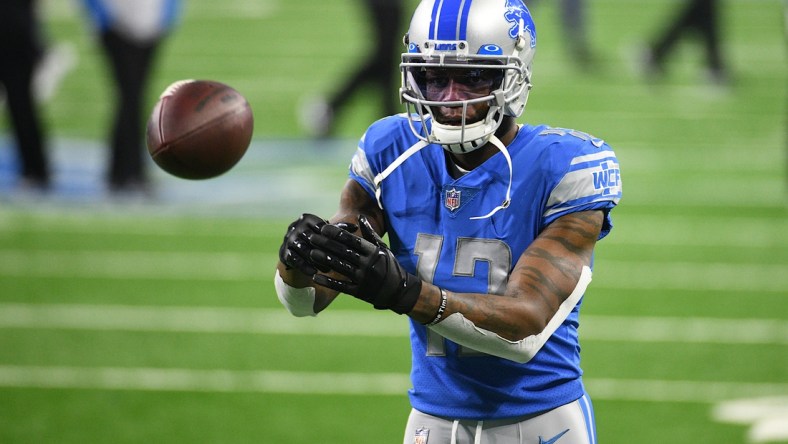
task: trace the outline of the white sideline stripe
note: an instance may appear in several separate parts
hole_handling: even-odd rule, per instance
[[[24,366],[0,365],[0,387],[58,389],[83,389],[149,391],[168,391],[305,394],[310,395],[389,395],[404,396],[411,385],[408,373],[338,373],[271,371],[267,370],[245,371],[220,369],[206,370],[169,368],[66,367]],[[710,403],[745,397],[788,394],[788,384],[772,383],[601,379],[588,378],[585,382],[592,399],[638,401]]]
[[[184,280],[271,280],[278,253],[195,252],[117,251],[0,250],[0,276],[89,278],[157,280],[161,279]],[[643,262],[604,260],[596,268],[592,288],[637,289],[740,291],[785,293],[788,289],[788,275],[785,271],[785,264],[759,264]]]
[[[408,337],[407,317],[376,311],[346,310],[329,310],[316,317],[295,318],[283,309],[252,309],[217,307],[180,307],[43,304],[0,304],[0,328],[118,331],[133,331],[294,335],[390,337]],[[581,340],[636,342],[677,342],[688,343],[788,345],[788,322],[771,319],[714,319],[710,318],[628,317],[589,315],[581,315]]]

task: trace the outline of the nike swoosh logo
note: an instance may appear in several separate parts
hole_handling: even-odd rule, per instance
[[[567,429],[553,437],[548,440],[545,441],[540,435],[539,437],[539,444],[553,444],[559,440],[563,435],[567,433],[570,429]]]

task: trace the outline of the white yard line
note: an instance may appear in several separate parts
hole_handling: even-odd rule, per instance
[[[54,277],[157,280],[161,279],[184,280],[233,280],[248,279],[255,280],[272,276],[278,253],[196,252],[116,251],[62,251],[50,250],[46,251],[0,250],[0,275],[27,277]]]
[[[0,387],[23,388],[116,390],[138,391],[268,393],[319,395],[387,395],[404,396],[411,385],[407,373],[338,373],[271,371],[267,370],[243,371],[220,369],[205,370],[174,368],[148,368],[25,366],[2,365],[0,369]],[[593,399],[633,401],[711,403],[746,397],[788,394],[788,384],[772,383],[599,379],[590,378],[585,381]]]
[[[663,402],[686,402],[713,403],[732,399],[753,397],[778,396],[788,394],[788,384],[784,383],[724,382],[663,380],[590,378],[585,381],[592,399]]]
[[[719,218],[710,223],[708,215],[685,216],[673,215],[617,215],[614,209],[613,214],[614,229],[609,237],[601,242],[632,246],[641,245],[649,246],[708,247],[734,247],[738,249],[768,248],[772,249],[788,248],[788,221],[780,218],[762,218],[742,216],[727,216],[723,219]]]
[[[176,307],[85,305],[0,304],[0,328],[23,328],[174,332],[268,334],[338,336],[403,337],[407,335],[407,321],[405,317],[391,316],[381,312],[338,310],[328,311],[317,317],[295,318],[283,309],[254,309],[211,307]]]
[[[257,280],[270,279],[277,259],[276,252],[255,253],[215,252],[102,251],[96,250],[65,251],[55,250],[0,250],[0,276],[28,277],[32,278],[41,277],[161,280]],[[602,260],[596,269],[592,288],[643,290],[653,289],[770,292],[784,294],[788,289],[788,276],[785,272],[785,265],[778,263],[765,264],[641,262]]]
[[[590,285],[593,289],[595,284],[600,288],[640,290],[680,290],[760,292],[774,293],[783,296],[788,292],[788,274],[784,263],[711,263],[626,261],[601,259],[594,271],[595,282]]]
[[[0,387],[101,389],[110,390],[232,392],[288,393],[293,394],[404,395],[410,386],[408,374],[319,373],[275,371],[246,371],[149,368],[111,368],[16,366],[0,366]]]
[[[612,235],[602,242],[631,245],[686,246],[751,248],[769,248],[788,247],[788,222],[778,218],[773,219],[743,216],[732,216],[710,222],[707,215],[694,216],[662,215],[657,218],[653,215],[629,215],[619,216],[614,212],[615,227]],[[22,217],[0,212],[0,237],[18,235],[23,233],[125,235],[157,237],[178,236],[227,238],[232,239],[262,239],[270,234],[270,230],[260,230],[261,226],[270,226],[271,220],[232,221],[232,226],[243,228],[228,230],[223,224],[192,223],[188,220],[170,217],[129,218],[111,214],[81,213],[40,213],[33,217]]]
[[[42,329],[211,333],[223,333],[332,336],[405,337],[408,333],[406,318],[373,311],[349,310],[329,310],[316,317],[295,318],[283,309],[254,309],[215,307],[174,307],[52,304],[0,304],[0,329]],[[667,342],[721,344],[751,344],[788,345],[788,322],[774,319],[736,319],[641,317],[636,318],[616,316],[581,315],[581,338],[586,341]]]

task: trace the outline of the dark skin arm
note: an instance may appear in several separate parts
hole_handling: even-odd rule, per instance
[[[556,220],[541,233],[519,258],[510,276],[503,296],[483,294],[448,292],[448,301],[444,318],[459,312],[478,327],[491,331],[508,340],[516,341],[541,332],[556,312],[561,304],[573,291],[580,277],[582,266],[590,264],[593,249],[601,229],[604,216],[601,211],[587,211],[566,215]],[[429,322],[435,315],[440,299],[439,290],[431,285],[425,285],[420,298],[409,316],[422,323]]]
[[[519,258],[510,276],[504,296],[475,293],[462,293],[448,292],[448,302],[443,318],[459,312],[478,327],[491,331],[509,340],[516,341],[541,332],[556,312],[561,304],[573,291],[579,279],[582,267],[590,265],[593,249],[602,227],[604,217],[602,211],[586,211],[571,214],[561,217],[548,226]],[[376,203],[357,182],[349,179],[342,192],[339,210],[330,222],[347,222],[356,223],[358,215],[363,214],[367,216],[377,232],[383,234],[383,215]],[[280,263],[278,267],[284,281],[295,287],[316,286],[315,312],[323,310],[336,298],[337,292],[314,284],[309,277],[294,269],[288,270]],[[440,288],[424,282],[417,303],[408,316],[421,323],[428,323],[434,318],[440,303]]]

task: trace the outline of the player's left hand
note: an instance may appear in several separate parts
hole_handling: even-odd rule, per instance
[[[279,260],[289,269],[294,268],[309,276],[314,275],[317,271],[313,264],[309,261],[309,253],[311,249],[311,245],[308,240],[308,236],[312,233],[319,233],[322,226],[329,222],[313,214],[305,213],[289,225],[279,250]]]
[[[367,219],[363,215],[358,217],[362,238],[353,234],[347,228],[356,228],[345,224],[327,224],[321,227],[319,234],[310,234],[309,239],[314,248],[310,253],[310,260],[320,268],[327,267],[348,279],[340,280],[321,274],[316,274],[312,277],[315,283],[356,297],[371,304],[377,309],[389,309],[400,314],[409,313],[416,304],[422,285],[421,280],[403,269],[391,251],[374,230]]]

